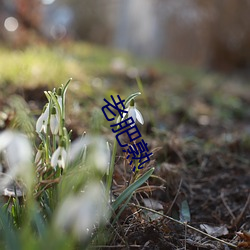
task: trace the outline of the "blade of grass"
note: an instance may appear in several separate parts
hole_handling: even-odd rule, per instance
[[[129,197],[133,192],[145,182],[146,182],[153,172],[154,170],[154,168],[149,169],[144,175],[139,178],[132,184],[121,193],[117,199],[113,202],[112,207],[114,211],[121,205],[123,201]]]
[[[123,205],[119,210],[119,211],[114,219],[112,223],[113,226],[119,218],[121,214],[127,206],[127,205],[132,197],[133,195],[133,193],[131,193],[128,198]]]
[[[8,221],[7,214],[3,212],[1,208],[0,209],[0,225],[1,231],[3,231],[4,236],[6,245],[6,249],[9,250],[13,250],[13,249],[17,250],[21,250],[21,246],[20,245],[19,239],[17,236],[17,234],[11,226],[9,222]]]

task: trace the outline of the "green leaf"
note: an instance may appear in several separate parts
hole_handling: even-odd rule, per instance
[[[131,193],[123,205],[120,209],[113,221],[112,224],[113,226],[119,218],[121,214],[124,210],[129,202],[133,195],[133,193]]]
[[[154,168],[149,169],[144,175],[139,178],[132,184],[121,193],[117,199],[113,202],[112,207],[114,211],[121,205],[124,200],[128,198],[131,194],[145,182],[146,182],[153,172],[154,170]]]
[[[44,236],[45,230],[45,225],[42,215],[37,211],[39,210],[35,211],[34,210],[33,219],[34,223],[36,226],[37,231],[39,236],[42,237],[40,236]]]
[[[0,223],[1,233],[3,233],[3,236],[5,240],[7,250],[21,250],[20,242],[17,234],[13,227],[9,222],[7,213],[3,212],[2,207],[0,210]]]
[[[64,86],[63,85],[62,95],[65,96],[69,83],[71,82],[72,78],[70,78]]]
[[[130,101],[142,93],[138,92],[135,92],[137,93],[134,93],[127,97],[125,101],[125,106],[130,103]]]
[[[190,222],[191,218],[189,206],[187,200],[183,200],[181,203],[181,207],[179,213],[180,211],[180,221],[183,222]]]

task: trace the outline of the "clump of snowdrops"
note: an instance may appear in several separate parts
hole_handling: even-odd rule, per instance
[[[108,230],[102,230],[107,226],[118,219],[119,215],[137,188],[141,186],[150,176],[154,169],[152,168],[142,176],[138,175],[135,182],[126,188],[115,200],[112,196],[111,191],[117,145],[114,140],[114,146],[111,151],[109,145],[101,136],[92,136],[84,134],[73,142],[71,140],[71,132],[65,126],[66,104],[66,94],[70,81],[51,91],[45,91],[47,102],[44,107],[42,113],[37,120],[35,130],[25,134],[11,130],[7,130],[0,133],[0,154],[1,170],[6,169],[1,175],[0,190],[3,195],[12,192],[7,202],[1,200],[0,219],[0,248],[13,249],[75,249],[78,245],[84,248],[91,244],[104,244],[109,238]],[[141,93],[136,93],[131,95],[126,99],[125,104],[128,108],[129,102]]]

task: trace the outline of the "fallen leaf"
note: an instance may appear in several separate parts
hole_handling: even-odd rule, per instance
[[[163,206],[159,201],[149,198],[144,198],[143,201],[145,206],[151,209],[156,210],[163,210]]]
[[[250,250],[250,232],[242,231],[244,232],[237,232],[237,234],[243,241],[239,243],[238,242],[238,247],[243,248],[249,248]]]
[[[227,227],[225,225],[219,226],[211,226],[206,224],[202,224],[201,223],[200,228],[208,234],[212,236],[217,237],[224,235],[227,235],[229,233]]]

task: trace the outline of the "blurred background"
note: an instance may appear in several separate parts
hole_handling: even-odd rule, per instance
[[[208,1],[200,0],[119,0],[80,0],[0,0],[0,40],[11,46],[19,48],[33,42],[56,42],[75,39],[116,48],[131,52],[136,56],[144,58],[158,58],[184,64],[200,66],[205,68],[223,71],[248,71],[250,60],[250,14],[250,0],[244,0],[212,0]]]

